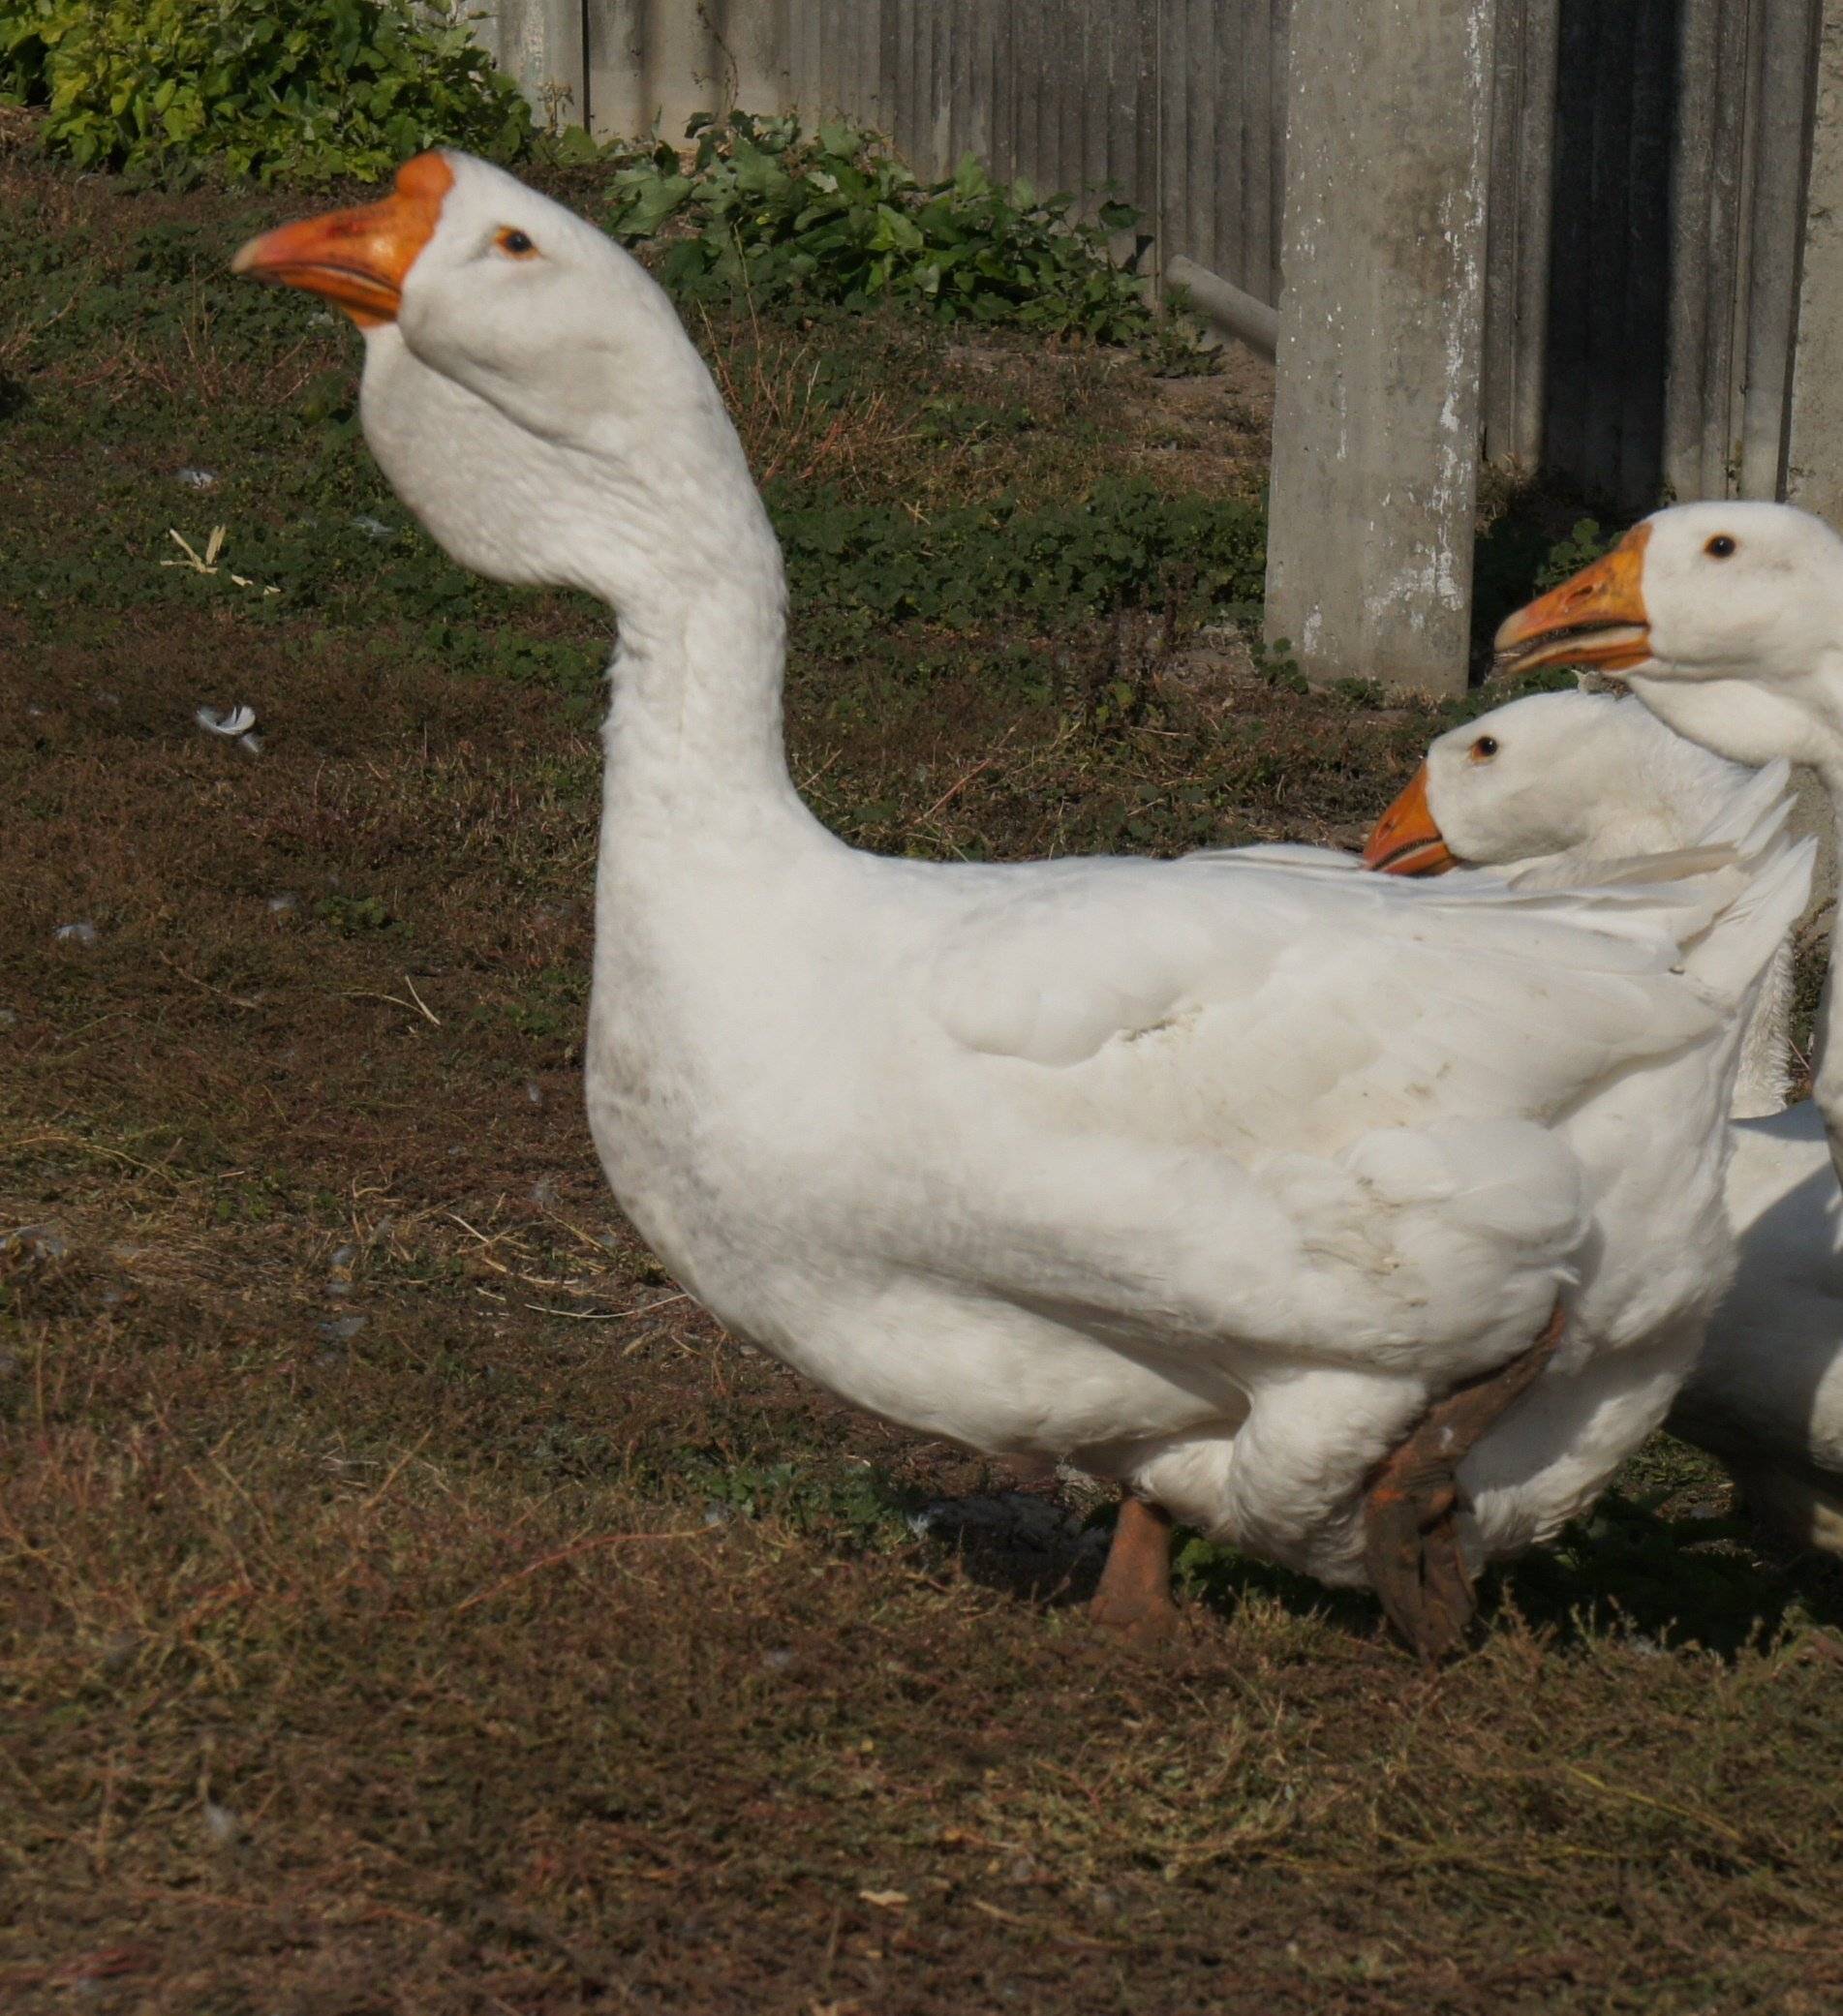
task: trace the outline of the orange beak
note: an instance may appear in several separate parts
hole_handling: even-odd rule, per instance
[[[1420,876],[1438,874],[1458,865],[1431,813],[1428,796],[1428,775],[1425,761],[1406,786],[1379,818],[1363,852],[1365,868],[1398,875]]]
[[[375,326],[397,317],[404,279],[435,229],[454,174],[439,152],[429,150],[400,167],[391,196],[370,205],[325,214],[285,226],[245,243],[232,260],[232,271],[312,291],[341,306],[361,327]]]
[[[1630,531],[1609,554],[1505,620],[1494,639],[1494,671],[1518,678],[1553,665],[1583,665],[1615,674],[1643,664],[1651,656],[1648,622],[1642,587],[1644,553],[1651,529],[1643,522]]]

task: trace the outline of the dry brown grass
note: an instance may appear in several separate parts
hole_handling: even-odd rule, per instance
[[[54,367],[52,374],[74,393],[94,395],[109,406],[157,401],[184,411],[262,401],[285,407],[329,367],[336,352],[323,335],[308,334],[276,356],[254,358],[230,355],[213,342],[211,308],[195,287],[173,331],[154,342],[132,334],[119,335],[83,358]],[[0,365],[8,361],[0,347]]]
[[[0,164],[16,155],[29,155],[38,145],[40,129],[43,123],[43,114],[35,108],[10,105],[0,105]]]
[[[1329,1610],[1260,1577],[1158,1665],[1122,1664],[1089,1643],[1073,1611],[1088,1558],[953,1551],[850,1511],[869,1463],[888,1507],[989,1485],[977,1465],[862,1421],[720,1336],[614,1222],[578,1118],[570,1030],[534,1037],[506,1016],[553,969],[580,970],[593,815],[592,750],[538,691],[453,678],[424,659],[356,670],[266,630],[223,629],[212,645],[276,724],[258,763],[187,728],[200,642],[143,626],[137,710],[79,713],[76,645],[38,651],[34,727],[12,731],[4,1002],[10,1007],[0,1220],[52,1223],[65,1254],[12,1251],[0,1386],[9,1485],[0,1512],[0,1767],[14,1787],[0,1829],[0,1990],[17,2010],[471,2011],[1080,2009],[1821,2011],[1842,1994],[1831,1638],[1808,1628],[1733,1657],[1502,1617],[1476,1657],[1429,1687],[1354,1604]],[[930,714],[937,770],[912,789],[914,830],[952,844],[1004,811],[998,790],[1078,793],[1087,746],[1075,727]],[[311,905],[330,884],[384,894],[399,927],[343,934]],[[78,905],[107,926],[87,952],[54,946],[48,926]],[[706,1523],[710,1491],[751,1478],[757,1516]],[[910,720],[876,764],[841,756],[821,781],[896,776]],[[265,906],[278,885],[306,900],[280,921]]]
[[[562,2016],[621,2009],[805,2016],[960,2016],[977,2010],[1499,2016],[1537,2010],[1823,2016],[1842,2003],[1838,1580],[1683,1512],[1726,1504],[1705,1467],[1662,1446],[1627,1484],[1657,1499],[1521,1570],[1472,1657],[1430,1684],[1379,1635],[1373,1611],[1228,1559],[1195,1562],[1191,1627],[1168,1660],[1125,1662],[1090,1642],[1078,1614],[1092,1549],[913,1532],[905,1514],[1013,1481],[852,1415],[717,1331],[617,1221],[580,1118],[580,1040],[598,788],[594,720],[549,687],[490,670],[492,626],[594,642],[601,618],[546,598],[422,624],[363,578],[341,599],[262,615],[228,587],[158,568],[180,462],[209,455],[237,533],[310,468],[303,423],[217,412],[218,381],[177,349],[96,427],[96,400],[29,357],[24,411],[0,432],[27,587],[0,611],[10,702],[0,727],[0,2005],[12,2016]],[[1269,688],[1230,640],[1165,632],[1157,615],[1044,637],[1017,625],[802,643],[789,700],[797,774],[843,830],[932,855],[1353,832],[1398,788],[1431,717]],[[1111,413],[1106,452],[1217,484],[1254,424],[1121,369],[872,333],[818,408],[813,333],[716,328],[754,451],[795,472],[831,453],[866,495],[1055,483]],[[244,698],[261,717],[260,758],[201,734],[192,708]],[[77,231],[128,233],[120,194],[48,180]],[[961,432],[918,458],[919,357]],[[340,466],[306,504],[333,532],[367,500]],[[72,541],[98,565],[87,587],[56,588]],[[243,228],[203,197],[159,214]],[[1140,699],[1105,719],[1095,697],[1124,682]],[[1175,409],[1197,439],[1158,446]]]
[[[857,488],[872,471],[879,476],[918,439],[912,414],[902,412],[898,395],[889,384],[853,391],[837,403],[821,394],[826,362],[819,341],[754,319],[715,321],[704,311],[698,317],[700,345],[727,407],[737,415],[750,466],[763,486],[783,477]]]

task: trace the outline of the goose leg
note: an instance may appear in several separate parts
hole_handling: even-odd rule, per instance
[[[1150,1647],[1165,1640],[1176,1627],[1178,1612],[1170,1591],[1171,1516],[1162,1509],[1128,1495],[1123,1498],[1099,1585],[1088,1610],[1091,1622],[1128,1643]]]
[[[1534,1344],[1495,1371],[1461,1383],[1430,1407],[1416,1427],[1372,1472],[1364,1500],[1366,1559],[1372,1584],[1389,1619],[1422,1660],[1430,1665],[1459,1650],[1477,1604],[1459,1543],[1457,1468],[1477,1441],[1540,1376],[1560,1338],[1564,1314],[1560,1300]]]

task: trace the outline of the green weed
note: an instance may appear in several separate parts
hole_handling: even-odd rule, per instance
[[[1001,613],[1024,613],[1055,626],[1135,604],[1162,602],[1182,579],[1186,609],[1195,613],[1221,603],[1257,604],[1264,586],[1266,524],[1258,502],[1165,495],[1143,479],[1105,477],[1079,502],[1029,510],[1007,498],[988,506],[942,510],[922,524],[875,506],[830,504],[776,510],[794,599],[863,610],[883,622],[920,621],[965,630]]]
[[[1133,276],[1110,259],[1104,232],[1131,229],[1138,214],[1122,202],[1103,201],[1097,227],[1077,219],[1070,196],[1042,197],[1025,180],[1001,187],[968,155],[949,179],[923,184],[877,135],[839,119],[808,133],[793,115],[771,117],[737,110],[719,121],[700,115],[686,130],[695,148],[689,164],[663,140],[617,169],[610,194],[609,229],[626,244],[664,239],[658,276],[682,300],[751,298],[758,307],[804,299],[860,311],[889,299],[906,299],[941,320],[1010,324],[1109,344],[1149,338],[1157,321]]]
[[[207,161],[228,176],[381,177],[410,156],[442,141],[507,161],[526,151],[533,133],[530,110],[511,79],[497,71],[472,34],[464,6],[410,0],[25,0],[0,15],[0,100],[46,107],[44,143],[81,166],[166,171]]]
[[[691,1451],[684,1457],[677,1487],[703,1497],[712,1512],[752,1520],[769,1518],[784,1521],[796,1530],[858,1547],[900,1544],[909,1537],[901,1502],[887,1480],[871,1466],[784,1460],[732,1460]]]
[[[1542,592],[1557,585],[1604,555],[1617,535],[1605,533],[1596,519],[1584,517],[1576,521],[1568,534],[1552,544],[1534,577],[1533,588]]]
[[[343,935],[349,936],[390,930],[396,922],[383,899],[376,896],[349,897],[334,895],[316,901],[313,913]]]

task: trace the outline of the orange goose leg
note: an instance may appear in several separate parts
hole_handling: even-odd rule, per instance
[[[1561,1336],[1564,1313],[1560,1300],[1535,1343],[1496,1371],[1464,1381],[1432,1405],[1412,1431],[1372,1472],[1364,1498],[1365,1554],[1373,1586],[1388,1618],[1425,1664],[1431,1665],[1459,1650],[1476,1607],[1475,1593],[1459,1545],[1457,1468],[1479,1439],[1540,1376]]]
[[[1130,1644],[1150,1646],[1166,1640],[1177,1625],[1178,1613],[1170,1589],[1171,1516],[1160,1508],[1128,1495],[1123,1497],[1110,1548],[1089,1614],[1093,1623]]]

